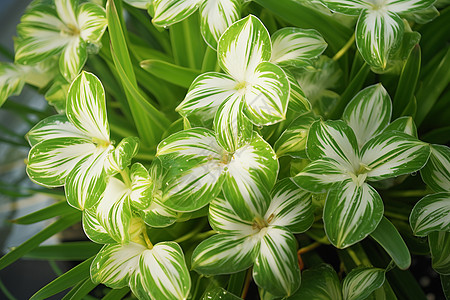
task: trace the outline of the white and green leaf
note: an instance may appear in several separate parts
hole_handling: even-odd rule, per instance
[[[139,149],[139,139],[136,137],[127,137],[121,140],[121,141],[110,154],[108,157],[107,164],[105,168],[109,173],[113,174],[117,172],[120,172],[129,166],[131,163],[132,158],[136,155]]]
[[[270,62],[283,66],[305,67],[311,63],[311,60],[316,58],[324,52],[327,46],[327,44],[320,34],[320,33],[313,29],[303,29],[291,27],[286,27],[277,31],[271,36],[272,44],[272,52]]]
[[[366,183],[358,184],[351,179],[347,179],[333,187],[328,194],[325,204],[323,216],[324,224],[326,233],[330,242],[338,248],[342,249],[354,244],[362,240],[373,231],[374,231],[382,218],[384,209],[382,200],[376,190]]]
[[[85,64],[87,60],[87,56],[86,43],[79,37],[73,37],[63,50],[60,57],[59,62],[59,67],[61,73],[68,82],[72,82],[72,81],[80,72]]]
[[[54,2],[58,16],[65,24],[69,24],[73,26],[77,24],[76,16],[76,12],[78,4],[78,0],[55,0]]]
[[[240,9],[241,3],[237,0],[208,0],[206,1],[202,1],[200,5],[201,29],[202,35],[205,41],[211,48],[216,49],[217,47],[217,43],[220,37],[226,29],[239,19],[240,15]]]
[[[112,244],[116,243],[115,241],[109,234],[106,230],[100,223],[96,217],[94,212],[89,209],[85,209],[82,213],[82,224],[83,230],[87,237],[92,241],[99,244]]]
[[[343,113],[342,118],[353,130],[357,139],[360,150],[366,142],[379,133],[389,124],[392,112],[392,105],[389,95],[381,83],[366,88],[359,92],[355,96],[346,107]]]
[[[293,233],[301,233],[306,231],[312,224],[314,220],[314,216],[312,208],[311,195],[310,193],[299,188],[289,177],[276,183],[271,193],[272,199],[269,207],[264,217],[267,223],[271,226],[278,226],[283,227],[289,230]]]
[[[261,230],[260,234],[262,238],[258,255],[256,257],[253,269],[253,277],[257,285],[275,296],[290,296],[297,290],[300,285],[300,271],[296,252],[297,248],[297,243],[292,233],[283,227],[275,226],[269,226]]]
[[[450,190],[450,147],[443,145],[431,145],[431,154],[429,159],[426,165],[421,171],[421,175],[424,182],[436,192],[446,192]]]
[[[416,236],[425,236],[434,231],[450,231],[450,192],[442,192],[440,193],[433,194],[426,196],[417,202],[411,212],[410,219],[411,228]]]
[[[382,286],[385,280],[385,270],[378,268],[363,267],[352,270],[345,278],[342,284],[343,299],[348,300],[362,300],[367,298],[371,293],[377,289]]]
[[[289,94],[289,98],[288,109],[293,111],[297,113],[303,113],[310,112],[312,108],[311,104],[308,100],[303,90],[300,86],[297,80],[289,70],[284,69],[284,71],[287,76],[289,83],[290,89]]]
[[[441,231],[435,232],[430,233],[428,237],[431,254],[432,260],[432,266],[438,273],[446,275],[450,275],[450,232],[446,231]]]
[[[17,95],[21,93],[22,90],[25,83],[24,79],[24,75],[21,70],[21,68],[14,64],[6,63],[0,63],[0,108],[5,101],[6,101],[9,96]]]
[[[180,215],[180,214],[160,204],[159,200],[153,199],[148,207],[139,211],[140,214],[145,223],[150,226],[156,228],[161,228],[169,226],[176,222]]]
[[[372,7],[372,2],[364,0],[322,0],[321,2],[325,4],[330,10],[341,13],[349,15],[353,15],[355,16],[359,15],[362,10],[368,9]]]
[[[155,26],[162,27],[166,27],[172,25],[181,21],[187,18],[197,10],[198,6],[201,2],[200,0],[155,0],[152,4],[153,15],[152,22]]]
[[[408,116],[404,116],[396,119],[385,128],[384,131],[398,131],[403,132],[416,138],[418,138],[417,129],[417,128],[412,117]]]
[[[79,6],[77,17],[77,22],[80,32],[80,36],[85,42],[94,43],[98,42],[101,38],[106,29],[107,25],[106,13],[104,8],[96,4],[92,3],[84,3]]]
[[[306,299],[329,300],[342,300],[341,284],[335,270],[334,271],[333,267],[327,264],[321,264],[321,265],[312,267],[312,268],[303,271],[302,274],[301,285],[297,292],[293,295],[292,299]]]
[[[430,7],[436,1],[434,0],[388,0],[386,4],[386,8],[387,10],[401,14],[416,12]]]
[[[130,198],[132,207],[137,210],[141,210],[147,208],[150,204],[152,200],[152,194],[154,186],[153,180],[151,179],[147,170],[141,163],[136,163],[132,165],[130,172],[131,187]]]
[[[405,133],[399,132],[391,132],[387,131],[373,138],[367,142],[361,151],[361,164],[366,169],[367,175],[367,179],[374,181],[398,176],[414,172],[420,170],[426,163],[430,154],[430,146]]]

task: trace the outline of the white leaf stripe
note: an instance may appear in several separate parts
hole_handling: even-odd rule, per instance
[[[127,286],[130,276],[139,268],[139,259],[141,255],[146,249],[146,247],[136,243],[131,243],[127,245],[114,244],[110,245],[105,245],[100,251],[92,263],[90,271],[92,281],[95,283],[103,283],[112,288],[121,288]]]
[[[323,0],[322,2],[330,9],[334,11],[346,14],[353,15],[359,15],[360,11],[364,9],[368,9],[372,7],[373,4],[369,1],[361,0]]]
[[[77,22],[80,29],[80,35],[83,40],[87,42],[95,43],[99,41],[107,27],[107,23],[105,9],[102,7],[93,3],[84,3],[80,5],[77,17]]]
[[[365,61],[371,66],[382,70],[386,68],[389,54],[400,40],[404,31],[404,24],[398,15],[389,11],[375,10],[370,10],[366,11],[363,11],[360,17],[359,17],[356,29],[356,43],[359,50]]]
[[[310,29],[303,29],[291,27],[285,27],[275,32],[271,37],[272,43],[272,52],[270,61],[277,64],[298,66],[297,67],[308,65],[310,60],[319,56],[325,51],[327,44],[322,37],[316,30]]]
[[[245,106],[244,112],[249,119],[256,125],[269,125],[285,120],[289,97],[289,83],[283,70],[274,64],[267,62],[263,62],[255,69],[251,83],[251,87],[248,91],[244,92]]]
[[[425,167],[421,170],[421,174],[422,178],[427,185],[431,187],[434,191],[439,192],[445,192],[450,190],[450,148],[446,146],[442,145],[431,145],[431,154],[429,159]]]
[[[152,179],[151,179],[147,170],[143,165],[139,163],[135,163],[131,168],[130,173],[131,185],[131,189],[130,196],[131,204],[135,209],[140,210],[147,208],[149,206],[152,199],[151,195],[154,187]]]
[[[240,2],[237,0],[208,0],[202,2],[200,6],[201,26],[202,35],[207,44],[215,50],[217,46],[217,42],[224,31],[232,24],[239,19],[240,13]]]
[[[417,12],[417,11],[425,9],[431,6],[436,1],[432,0],[388,0],[386,4],[386,8],[390,11],[398,13],[406,13]]]
[[[382,286],[385,280],[385,272],[383,269],[375,268],[360,268],[353,270],[348,274],[344,280],[342,289],[343,293],[343,298],[347,300],[351,300],[366,299],[373,291]]]
[[[256,69],[261,62],[270,60],[271,51],[271,44],[270,37],[267,30],[258,18],[252,15],[247,16],[247,17],[236,22],[225,31],[220,38],[218,48],[218,59],[220,67],[227,73],[241,83],[251,80]]]
[[[368,180],[378,180],[397,176],[417,171],[423,167],[427,161],[430,154],[430,148],[428,144],[424,143],[409,135],[399,132],[385,132],[368,141],[361,151],[361,163],[368,168],[367,176]]]
[[[390,98],[388,93],[381,84],[374,85],[370,86],[359,92],[351,101],[347,106],[344,111],[342,118],[353,130],[358,141],[359,148],[361,149],[364,144],[374,136],[382,131],[389,123],[391,117],[392,107]]]
[[[296,242],[292,233],[282,227],[272,226],[261,230],[260,234],[262,237],[259,253],[255,260],[253,271],[253,278],[258,286],[266,290],[275,296],[290,296],[297,290],[300,284],[300,270],[298,266],[296,251]]]
[[[196,11],[199,4],[201,0],[157,0],[153,2],[154,14],[152,21],[154,25],[163,27],[164,26],[169,26],[183,20],[189,16]]]
[[[184,260],[184,256],[180,247],[176,242],[160,242],[151,249],[145,250],[141,255],[139,263],[139,270],[143,284],[150,293],[150,296],[154,299],[165,299],[172,300],[187,299],[191,285],[190,277]]]
[[[109,144],[109,125],[107,120],[104,90],[100,80],[94,75],[83,71],[72,83],[69,89],[67,101],[67,105],[66,114],[71,123],[88,136],[98,140],[95,142],[100,142]]]
[[[110,236],[104,227],[100,223],[95,216],[95,213],[89,209],[85,209],[82,213],[82,224],[83,230],[88,238],[92,241],[96,243],[103,244],[112,244],[116,241],[112,238]]]
[[[65,77],[68,82],[72,82],[72,81],[79,73],[83,67],[87,59],[86,46],[83,40],[79,37],[73,37],[70,41],[66,46],[62,52],[59,63],[61,74]]]
[[[241,219],[236,213],[228,201],[220,197],[218,197],[210,203],[209,210],[209,222],[211,226],[216,232],[221,233],[244,236],[253,234],[257,233],[258,230],[252,226],[253,222]]]
[[[419,201],[414,207],[410,216],[410,223],[415,235],[420,236],[425,236],[433,231],[450,231],[450,193],[444,193],[444,192],[426,196]]]
[[[297,187],[291,179],[283,179],[277,183],[271,193],[272,199],[269,207],[264,217],[268,224],[272,226],[281,226],[289,230],[293,233],[300,233],[306,231],[312,224],[314,220],[314,217],[311,205],[311,194]]]
[[[374,230],[375,230],[383,215],[384,210],[382,201],[378,193],[372,187],[365,183],[359,186],[349,179],[337,185],[329,192],[325,204],[323,218],[325,227],[325,231],[331,243],[337,247],[343,249],[363,239]]]
[[[215,73],[204,73],[196,78],[190,87],[185,99],[180,103],[176,109],[181,115],[188,118],[194,125],[196,120],[200,125],[204,125],[208,124],[208,121],[212,120],[219,106],[235,92],[234,89],[237,83],[233,78],[225,74]]]
[[[72,26],[76,26],[77,25],[76,14],[75,10],[77,9],[77,3],[79,1],[73,0],[55,0],[54,2],[55,4],[57,13],[60,18],[64,23]]]

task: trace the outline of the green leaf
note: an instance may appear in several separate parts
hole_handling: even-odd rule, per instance
[[[96,287],[97,287],[97,284],[94,284],[91,280],[89,276],[85,281],[81,281],[65,295],[62,299],[63,300],[81,300],[86,296]]]
[[[249,268],[253,263],[253,259],[259,249],[260,239],[252,236],[219,234],[217,234],[201,242],[195,249],[192,256],[192,268],[201,274],[212,275],[235,273]]]
[[[421,171],[421,176],[424,182],[429,186],[436,192],[446,192],[450,190],[450,148],[446,146],[442,145],[431,145],[431,154],[429,159],[426,165]]]
[[[76,211],[72,207],[68,205],[66,201],[61,201],[39,210],[18,218],[11,221],[11,222],[19,224],[32,224],[55,217],[59,216],[63,216],[76,213]]]
[[[222,69],[234,78],[240,83],[245,82],[254,74],[256,69],[261,62],[270,60],[271,52],[271,43],[269,34],[260,20],[253,15],[249,15],[233,24],[224,32],[220,38],[217,51],[219,64]]]
[[[160,228],[169,226],[176,222],[180,214],[160,204],[157,200],[153,199],[148,207],[139,211],[140,214],[145,223],[150,226],[156,228]]]
[[[348,300],[361,300],[366,298],[374,291],[378,288],[382,286],[385,280],[385,270],[377,268],[362,267],[352,270],[344,279],[342,288],[343,294],[343,299]]]
[[[211,48],[216,49],[218,40],[226,29],[239,19],[240,15],[241,2],[238,0],[222,0],[220,1],[202,1],[200,5],[201,31],[205,41]]]
[[[90,269],[91,278],[94,283],[102,283],[109,287],[116,289],[127,286],[132,275],[139,267],[139,262],[141,254],[147,249],[145,246],[131,242],[130,244],[126,245],[115,244],[105,245],[92,262]]]
[[[139,262],[139,271],[132,276],[140,276],[146,291],[148,291],[152,299],[187,299],[191,285],[191,281],[182,250],[180,246],[174,242],[164,242],[156,244],[152,249],[145,250],[141,255]],[[131,285],[133,292],[135,288]]]
[[[370,86],[359,92],[346,107],[343,113],[342,118],[353,130],[357,139],[359,148],[361,149],[367,141],[381,132],[389,123],[391,116],[392,107],[389,95],[381,83]]]
[[[354,132],[347,124],[340,120],[336,121],[318,121],[312,124],[308,137],[307,144],[307,152],[309,159],[314,160],[324,158],[331,158],[337,161],[342,167],[351,172],[359,169],[359,154],[357,141]]]
[[[255,133],[250,143],[240,148],[231,156],[227,166],[228,168],[223,186],[223,191],[224,195],[239,216],[246,220],[252,220],[256,216],[263,216],[265,213],[270,202],[270,197],[269,192],[275,183],[279,167],[275,154],[270,146],[265,140]]]
[[[368,235],[374,231],[382,218],[384,209],[382,200],[376,190],[366,183],[359,185],[349,178],[333,187],[328,194],[325,204],[323,215],[324,224],[326,233],[330,242],[338,248],[342,249],[362,240]]]
[[[253,272],[253,277],[257,285],[275,296],[290,296],[297,290],[300,285],[300,271],[296,252],[297,244],[293,234],[289,231],[282,227],[276,226],[271,226],[261,231],[262,238],[259,252],[256,257]]]
[[[388,131],[398,131],[403,132],[416,138],[418,137],[417,130],[417,128],[412,117],[410,117],[404,116],[397,119],[387,126],[384,130],[385,132]]]
[[[281,135],[274,145],[274,149],[278,157],[288,155],[297,158],[306,158],[306,144],[309,130],[312,123],[317,119],[311,112],[307,112],[297,117],[287,128]]]
[[[89,267],[94,258],[93,257],[86,260],[57,278],[42,288],[31,297],[30,300],[46,299],[51,296],[56,294],[70,287],[75,286],[78,282],[86,280],[89,276]]]
[[[101,248],[101,245],[90,242],[64,242],[64,243],[53,245],[47,245],[38,247],[27,253],[24,257],[27,258],[45,260],[72,260],[70,261],[84,260],[89,258],[92,256],[97,254]]]
[[[215,114],[220,105],[234,93],[234,88],[237,83],[231,76],[225,74],[209,72],[199,76],[193,81],[185,98],[178,106],[176,109],[183,117],[187,117],[192,124],[207,127],[211,124]]]
[[[202,300],[237,300],[242,299],[237,296],[231,293],[220,287],[215,287],[207,290],[201,299]]]
[[[78,222],[80,217],[79,214],[74,214],[62,218],[56,221],[17,247],[0,258],[0,270],[3,269],[23,256],[38,246],[44,241],[61,231],[69,227]]]
[[[432,267],[439,273],[445,275],[450,275],[450,232],[439,231],[441,232],[434,232],[430,233],[429,238],[429,244],[431,253],[432,261]]]
[[[304,189],[312,192],[319,193],[327,192],[332,186],[347,179],[351,178],[351,174],[344,168],[335,160],[330,158],[325,158],[316,160],[307,165],[302,171],[293,178],[294,182],[299,186]]]
[[[155,26],[162,27],[166,27],[172,25],[181,21],[188,17],[196,11],[200,2],[199,0],[157,0],[153,2],[153,8],[152,6],[153,14],[152,22]]]
[[[168,62],[163,61],[154,59],[150,59],[141,62],[140,65],[144,70],[157,77],[174,84],[182,87],[189,88],[192,83],[196,77],[200,75],[200,71],[193,69],[187,68],[172,64]]]
[[[79,74],[83,67],[86,62],[87,58],[86,43],[79,37],[73,37],[70,41],[66,46],[62,52],[60,57],[59,64],[60,72],[68,82],[72,82],[73,79]]]
[[[430,154],[430,148],[428,144],[424,143],[409,135],[399,132],[384,132],[367,142],[361,151],[361,163],[367,167],[367,179],[374,181],[398,176],[414,172],[420,170],[426,163]]]
[[[404,31],[404,24],[398,15],[390,11],[382,11],[374,9],[364,10],[358,20],[356,31],[356,43],[359,51],[366,62],[376,70],[384,70],[387,65],[389,55],[391,51],[400,41]]]
[[[441,280],[441,283],[444,295],[445,295],[446,299],[450,299],[450,275],[442,275],[440,276]]]
[[[303,271],[301,283],[300,287],[295,294],[288,299],[297,300],[305,299],[342,300],[341,284],[337,275],[333,267],[327,264],[321,264],[321,265],[313,267]]]
[[[0,108],[5,101],[6,101],[9,96],[16,95],[20,94],[23,88],[24,84],[24,74],[22,74],[21,69],[14,64],[0,63]]]
[[[371,237],[375,239],[386,251],[391,257],[399,268],[404,270],[410,267],[411,261],[411,256],[407,246],[397,230],[393,224],[387,219],[383,217],[375,230],[371,233]]]
[[[416,236],[425,236],[434,231],[450,231],[450,192],[440,192],[442,193],[433,194],[426,196],[417,202],[411,212],[410,219],[411,228]]]
[[[310,65],[312,59],[315,59],[325,51],[327,44],[320,34],[315,29],[303,29],[292,27],[286,27],[276,31],[271,37],[272,43],[272,52],[270,61],[281,66],[287,66],[304,67]]]
[[[272,199],[269,207],[264,217],[268,224],[272,226],[278,226],[283,227],[289,230],[293,233],[301,233],[310,228],[314,220],[311,198],[311,194],[297,187],[291,179],[286,178],[279,181],[274,187],[271,193]]]

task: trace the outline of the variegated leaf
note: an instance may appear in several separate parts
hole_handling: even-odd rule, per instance
[[[417,130],[417,128],[412,117],[406,116],[399,118],[395,120],[384,129],[384,131],[398,131],[403,132],[416,138],[418,137]]]
[[[109,153],[112,149],[112,145],[107,147],[97,147],[91,155],[85,157],[78,162],[66,178],[65,189],[66,198],[69,204],[74,207],[81,210],[85,208],[89,208],[99,200],[106,186],[106,173],[104,169],[105,160],[106,160]]]
[[[329,264],[321,264],[321,265],[313,267],[302,272],[301,285],[297,292],[293,295],[292,300],[310,299],[325,300],[342,300],[341,284],[335,270]]]
[[[151,179],[147,170],[141,163],[136,163],[132,165],[130,172],[131,186],[130,198],[132,207],[137,210],[141,210],[146,208],[150,205],[152,198],[152,193],[154,185],[152,179]]]
[[[107,23],[105,9],[102,7],[93,3],[84,3],[79,6],[77,17],[77,22],[80,32],[80,37],[86,42],[95,43],[99,41],[103,34],[107,26]]]
[[[219,106],[235,92],[236,81],[228,75],[219,73],[213,73],[204,73],[197,77],[191,85],[185,99],[180,103],[176,109],[183,117],[187,117],[192,125],[206,126],[210,125]]]
[[[270,146],[265,140],[255,133],[250,143],[243,147],[238,149],[232,156],[227,166],[228,168],[223,186],[223,191],[224,195],[239,216],[243,219],[250,221],[256,216],[263,216],[265,213],[270,202],[270,197],[269,192],[275,183],[276,177],[278,173],[279,165],[275,154]]]
[[[312,160],[323,158],[331,158],[335,160],[344,168],[350,172],[354,172],[359,169],[359,154],[357,140],[353,131],[345,122],[339,120],[337,121],[318,121],[312,124],[308,135],[307,146],[307,151],[308,157]]]
[[[139,139],[136,137],[127,137],[121,140],[121,141],[110,154],[108,157],[107,164],[105,168],[109,173],[113,174],[121,171],[128,167],[131,163],[132,158],[136,155],[139,149]]]
[[[78,0],[55,0],[54,2],[58,16],[65,24],[69,24],[73,26],[77,24],[76,17],[76,12],[78,5]]]
[[[240,218],[228,201],[221,197],[218,197],[210,203],[209,210],[209,224],[216,232],[226,234],[242,236],[246,236],[254,234],[258,232],[257,228],[253,226],[253,221],[249,220],[244,220]]]
[[[300,285],[300,271],[296,252],[297,248],[297,243],[292,233],[288,230],[282,227],[276,226],[270,226],[261,230],[260,234],[262,238],[259,252],[255,260],[253,271],[253,277],[257,285],[275,296],[290,296],[297,290]]]
[[[436,1],[434,0],[388,0],[386,4],[386,9],[390,11],[402,14],[414,12],[428,8]]]
[[[374,181],[399,176],[417,171],[423,167],[427,161],[430,154],[430,149],[429,145],[407,134],[399,132],[384,132],[367,142],[361,151],[361,166],[364,167],[368,180]]]
[[[342,288],[343,294],[343,299],[348,300],[362,300],[367,298],[371,293],[377,289],[382,286],[385,280],[385,270],[378,268],[374,268],[364,267],[352,270],[344,279]]]
[[[314,216],[312,208],[311,195],[310,193],[299,188],[289,177],[276,183],[271,193],[272,199],[269,207],[264,217],[267,223],[271,226],[280,226],[289,230],[293,233],[301,233],[306,231],[312,224],[314,220]]]
[[[127,4],[140,9],[148,9],[151,4],[152,4],[153,0],[124,0],[125,4],[126,2]]]
[[[107,184],[104,192],[98,202],[93,206],[92,211],[94,211],[96,217],[101,225],[115,241],[121,244],[125,244],[129,242],[130,238],[129,231],[132,214],[131,211],[129,194],[130,190],[122,181],[114,177],[110,177]]]
[[[218,62],[222,69],[240,83],[245,86],[247,82],[251,83],[256,69],[261,62],[269,60],[271,55],[271,43],[269,34],[267,30],[259,19],[253,15],[249,15],[231,25],[222,35],[219,40],[218,47]]]
[[[289,98],[289,83],[286,75],[281,68],[269,62],[262,62],[254,69],[254,73],[251,80],[243,85],[237,92],[244,94],[245,104],[244,114],[255,124],[258,125],[270,125],[281,121],[285,119]]]
[[[450,232],[446,231],[442,231],[438,232],[434,232],[430,233],[428,237],[431,254],[432,260],[432,266],[438,273],[446,275],[450,275]]]
[[[0,63],[0,108],[5,101],[6,101],[9,96],[16,95],[20,94],[23,88],[24,84],[24,75],[21,71],[20,67],[13,64],[7,63]]]
[[[53,126],[45,126],[52,128],[44,131],[53,130],[54,133],[50,133],[53,138],[48,140],[44,140],[33,146],[28,155],[27,174],[31,180],[41,185],[48,187],[55,187],[64,185],[67,177],[77,164],[89,157],[97,150],[95,146],[89,139],[78,137],[63,137],[65,131],[59,131]],[[68,126],[70,131],[70,126]]]
[[[145,223],[150,226],[156,228],[161,228],[166,227],[171,225],[178,219],[180,214],[162,205],[155,199],[153,199],[148,207],[139,211],[140,214]]]
[[[154,14],[152,19],[153,25],[160,27],[166,27],[179,22],[190,16],[192,14],[197,10],[198,6],[201,2],[201,0],[156,0],[152,2],[153,7],[152,9]]]
[[[131,274],[131,277],[129,282],[129,286],[132,292],[137,299],[142,300],[155,300],[151,297],[150,290],[149,292],[144,284],[145,278],[144,279],[141,275],[139,271]]]
[[[366,142],[379,133],[389,124],[392,112],[392,105],[389,95],[383,86],[379,83],[368,87],[358,93],[346,107],[343,113],[342,118],[353,130],[357,139],[360,150]]]
[[[373,4],[370,0],[323,0],[320,2],[323,2],[330,10],[341,13],[351,15],[359,15],[361,11],[367,9],[371,8]]]
[[[435,194],[429,195],[418,201],[412,210],[410,217],[411,228],[416,236],[425,236],[434,231],[450,231],[450,192],[442,192]]]
[[[233,152],[249,142],[253,133],[253,126],[250,120],[243,114],[244,104],[242,95],[236,93],[233,94],[221,104],[216,112],[214,120],[214,127],[216,134],[217,141],[227,152]]]
[[[163,205],[177,211],[194,211],[204,206],[212,200],[219,194],[223,180],[223,171],[229,159],[229,154],[224,151],[217,143],[213,132],[202,128],[195,128],[176,133],[170,136],[160,143],[157,150],[157,161],[154,166],[160,174],[157,178],[161,178],[164,183],[161,187],[162,194],[161,199]]]
[[[70,29],[60,20],[56,11],[53,6],[38,4],[30,7],[22,17],[20,23],[17,28],[18,39],[16,41],[16,46],[15,61],[20,64],[35,64],[49,57],[60,53],[70,42],[73,37],[70,33]]]
[[[192,268],[201,274],[212,275],[235,273],[247,269],[253,264],[253,260],[259,250],[260,241],[261,239],[259,235],[242,236],[222,234],[217,234],[201,242],[195,249],[192,256]]]
[[[79,74],[83,67],[87,59],[86,44],[80,37],[73,37],[63,50],[60,57],[59,64],[60,71],[67,81],[70,82]]]
[[[92,282],[99,284],[102,283],[109,287],[117,289],[127,286],[132,275],[139,267],[139,260],[142,253],[147,249],[145,246],[135,243],[131,243],[126,245],[115,244],[105,245],[97,255],[91,265],[90,273]]]
[[[69,121],[85,134],[90,137],[92,137],[94,142],[101,144],[109,144],[109,125],[107,120],[105,100],[104,89],[99,79],[93,74],[86,72],[82,72],[72,83],[68,91],[66,113]]]
[[[352,174],[347,170],[340,165],[336,160],[329,158],[325,158],[316,160],[307,165],[302,171],[293,178],[294,182],[300,187],[306,190],[316,193],[323,193],[328,191],[335,184],[351,178]]]
[[[272,44],[272,52],[270,61],[279,65],[286,66],[304,67],[310,64],[310,61],[320,55],[325,51],[327,44],[320,34],[320,33],[313,29],[303,29],[291,27],[286,27],[277,31],[271,36]]]
[[[384,208],[382,200],[377,191],[366,183],[358,184],[351,179],[347,179],[333,187],[328,194],[325,204],[323,215],[324,224],[326,233],[330,242],[338,248],[342,249],[362,240],[373,231],[375,230],[383,215]]]
[[[307,99],[303,90],[294,76],[290,71],[285,69],[284,71],[287,76],[289,83],[290,88],[289,97],[288,109],[289,109],[297,113],[305,113],[311,111],[312,108],[310,103]]]
[[[94,212],[89,209],[85,209],[82,213],[82,224],[83,230],[88,238],[92,241],[96,243],[103,244],[112,244],[116,241],[110,236],[106,230],[100,223],[97,219]]]
[[[208,0],[202,2],[200,6],[201,26],[201,31],[204,39],[211,48],[216,49],[218,40],[224,31],[232,24],[239,19],[241,2],[237,0]]]
[[[404,25],[400,17],[391,11],[378,9],[370,9],[362,12],[356,27],[356,43],[360,53],[364,59],[369,65],[377,70],[384,70],[387,65],[389,55],[391,51],[400,41],[403,35],[404,29]]]
[[[446,146],[442,145],[431,145],[431,154],[429,159],[425,167],[421,170],[421,174],[423,181],[435,191],[438,192],[448,192],[450,189],[450,148]]]
[[[157,244],[151,249],[145,250],[141,255],[139,262],[139,271],[133,276],[141,276],[142,282],[152,299],[161,299],[176,300],[187,299],[191,285],[191,281],[182,250],[180,246],[174,242],[162,242]]]
[[[83,133],[70,123],[65,115],[53,115],[42,120],[37,124],[27,133],[26,138],[31,146],[33,146],[40,142],[60,138],[73,138],[86,139],[86,142],[88,142],[87,138]]]
[[[282,134],[279,138],[274,145],[274,149],[278,157],[282,156],[287,155],[297,158],[307,158],[306,153],[306,144],[309,130],[313,122],[317,119],[313,113],[308,112],[301,115],[294,120]]]

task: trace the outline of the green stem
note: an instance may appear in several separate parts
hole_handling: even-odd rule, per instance
[[[151,249],[153,248],[153,244],[151,242],[149,238],[146,230],[144,228],[143,232],[143,236],[148,248]]]
[[[122,170],[119,171],[120,174],[124,182],[127,187],[131,188],[131,184],[132,185],[129,177],[128,170],[128,166],[126,169]]]
[[[405,190],[401,191],[394,191],[386,192],[386,196],[392,197],[394,198],[417,197],[423,197],[431,193],[429,190]]]
[[[354,33],[351,37],[343,47],[336,53],[332,59],[335,61],[339,60],[348,50],[353,44],[355,40],[355,35]]]
[[[180,243],[190,239],[192,237],[198,234],[204,226],[205,225],[204,222],[199,222],[201,223],[197,226],[190,232],[174,240],[175,242]]]
[[[204,276],[203,275],[199,275],[199,276],[196,282],[194,290],[193,289],[192,299],[197,299],[197,296],[196,298],[199,289],[201,280]]]
[[[6,287],[0,279],[0,289],[6,297],[9,300],[16,300],[16,299]]]

